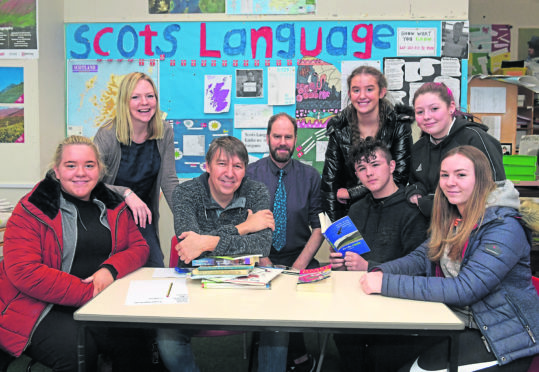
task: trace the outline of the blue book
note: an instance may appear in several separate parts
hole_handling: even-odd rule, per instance
[[[348,216],[346,216],[332,223],[326,213],[320,213],[319,217],[321,225],[321,230],[323,235],[336,252],[342,253],[343,257],[347,251],[354,252],[361,255],[362,254],[371,251],[361,234]]]

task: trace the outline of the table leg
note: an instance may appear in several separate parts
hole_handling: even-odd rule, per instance
[[[78,343],[77,347],[78,367],[78,372],[86,372],[85,357],[86,335],[86,326],[83,324],[81,324],[78,329]]]
[[[451,333],[450,337],[449,338],[449,369],[448,367],[449,372],[458,372],[458,366],[459,344],[460,333]]]

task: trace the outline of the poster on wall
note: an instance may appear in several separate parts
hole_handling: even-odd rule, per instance
[[[232,132],[232,119],[219,119],[211,120],[191,118],[183,119],[167,119],[167,123],[172,126],[174,132],[175,142],[175,148],[176,170],[178,174],[198,174],[205,171],[205,157],[206,151],[212,140],[220,136],[230,135]]]
[[[83,132],[101,122],[104,108],[96,109],[102,95],[106,95],[110,74],[121,75],[129,67],[147,70],[159,84],[161,110],[166,112],[174,128],[177,156],[177,169],[179,178],[191,178],[202,172],[202,156],[212,139],[219,135],[232,135],[248,142],[252,154],[257,157],[265,155],[264,132],[269,116],[284,111],[298,120],[298,142],[293,156],[322,170],[327,142],[325,134],[327,124],[342,108],[347,101],[343,99],[343,70],[346,77],[352,66],[368,62],[385,71],[385,64],[401,64],[400,69],[410,74],[414,68],[423,82],[440,76],[458,86],[455,91],[465,92],[467,59],[442,58],[441,47],[442,21],[287,21],[220,22],[83,23],[66,24],[66,47],[68,91],[68,126],[82,125]],[[86,92],[88,82],[94,83],[92,73],[74,72],[72,64],[110,66],[107,74],[100,66],[98,76],[105,78],[97,92]],[[402,86],[393,90],[396,95],[409,96],[410,81],[403,80]],[[407,52],[398,62],[390,60],[400,56],[398,48],[400,35]],[[80,120],[71,120],[78,115]]]
[[[510,50],[511,52],[511,26],[506,24],[478,24],[476,25],[470,25],[470,46],[469,63],[471,66],[471,74],[476,75],[481,74],[485,75],[492,74],[501,68],[502,61],[511,59]]]
[[[38,58],[38,53],[37,0],[0,0],[0,59],[15,59]]]
[[[201,13],[225,13],[225,0],[148,0],[148,10],[150,14],[178,14]]]
[[[0,143],[24,143],[24,71],[22,67],[0,67]]]
[[[467,21],[455,21],[457,22],[444,21],[442,24],[442,56],[447,57],[452,57],[464,59],[468,57],[468,48],[469,26]]]
[[[73,98],[67,100],[67,135],[82,135],[92,138],[100,126],[113,118],[116,111],[116,97],[121,79],[128,73],[138,71],[143,72],[150,76],[159,90],[159,62],[154,60],[89,60],[68,60],[66,67],[66,95]]]
[[[461,79],[463,70],[460,59],[443,57],[439,58],[426,57],[420,58],[408,57],[406,58],[386,58],[384,61],[384,74],[388,82],[388,92],[394,101],[403,103],[407,105],[411,105],[416,90],[426,82],[437,82],[444,83],[451,90],[455,100],[456,106],[459,107],[462,101],[461,94]]]
[[[235,0],[226,0],[226,14],[246,14],[273,15],[296,14],[310,14],[315,13],[316,7],[316,0]]]

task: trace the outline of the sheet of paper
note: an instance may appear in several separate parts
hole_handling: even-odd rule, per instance
[[[384,70],[384,74],[388,83],[388,90],[398,90],[403,88],[404,76],[403,66],[405,65],[405,61],[402,59],[388,59],[385,63]]]
[[[436,28],[397,28],[397,56],[432,56],[436,54],[437,46]]]
[[[230,75],[205,75],[204,113],[217,113],[228,112],[230,108],[232,76]]]
[[[295,67],[268,67],[268,105],[291,105],[295,104],[296,84],[295,85],[296,73]]]
[[[273,114],[273,109],[270,105],[260,104],[234,104],[234,128],[266,128],[268,120]]]
[[[188,156],[205,156],[205,135],[184,135],[182,139],[183,139],[183,148],[184,150],[183,155]]]
[[[470,112],[475,113],[506,113],[506,88],[502,87],[471,87],[470,92]]]
[[[316,161],[324,161],[327,148],[328,144],[328,141],[317,141],[316,144]]]
[[[141,305],[164,304],[169,304],[188,303],[188,292],[186,284],[186,278],[177,278],[179,279],[159,280],[135,280],[131,281],[126,298],[126,305]]]
[[[241,140],[245,145],[249,153],[265,153],[269,151],[268,146],[266,140],[266,136],[267,130],[243,130],[241,134]]]
[[[175,268],[155,268],[152,277],[155,278],[179,278],[186,277],[188,273],[180,273],[175,270]]]
[[[482,116],[481,121],[482,119],[482,123],[488,126],[488,133],[499,141],[500,141],[501,135],[501,116]]]

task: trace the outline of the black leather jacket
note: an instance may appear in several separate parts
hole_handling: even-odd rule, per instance
[[[333,222],[346,215],[350,204],[366,195],[368,191],[357,179],[353,165],[349,163],[349,154],[351,147],[351,132],[347,117],[348,108],[330,120],[327,127],[328,145],[326,152],[321,187],[323,208]],[[396,164],[394,175],[395,182],[399,185],[406,186],[408,179],[412,142],[411,124],[413,120],[413,108],[398,104],[378,132],[377,139],[381,140],[389,149]],[[337,189],[346,188],[350,195],[350,203],[346,205],[339,203],[336,197]]]

